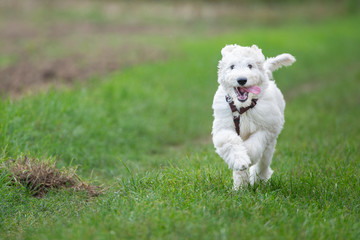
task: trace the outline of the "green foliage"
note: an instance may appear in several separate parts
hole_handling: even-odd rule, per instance
[[[42,199],[35,199],[24,189],[12,186],[5,170],[0,171],[0,218],[1,236],[22,239],[121,239],[125,238],[168,239],[232,239],[236,238],[275,239],[354,239],[360,238],[360,201],[359,154],[360,128],[357,121],[360,116],[358,92],[359,86],[359,44],[358,16],[310,25],[291,25],[280,28],[249,29],[219,37],[190,36],[178,45],[175,51],[181,53],[167,62],[137,66],[109,76],[103,81],[94,80],[90,86],[56,90],[14,101],[0,101],[0,136],[3,160],[25,153],[40,157],[55,156],[62,166],[79,165],[83,175],[87,177],[92,169],[96,177],[111,186],[105,195],[88,199],[86,194],[54,191]],[[282,69],[275,73],[276,82],[286,95],[287,103],[285,128],[279,139],[272,167],[276,171],[269,183],[235,192],[231,190],[231,172],[215,153],[210,142],[199,144],[199,139],[209,139],[212,119],[211,103],[216,87],[216,67],[221,47],[234,42],[244,45],[258,44],[267,57],[290,51],[298,60],[290,69]]]

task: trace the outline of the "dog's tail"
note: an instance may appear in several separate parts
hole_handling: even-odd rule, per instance
[[[268,58],[264,63],[264,67],[265,71],[268,70],[269,70],[272,72],[282,67],[283,66],[289,66],[296,61],[295,57],[290,54],[286,53],[284,53],[272,58]]]

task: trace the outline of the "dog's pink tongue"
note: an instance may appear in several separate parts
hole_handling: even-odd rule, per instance
[[[256,86],[250,86],[252,87],[248,87],[247,86],[246,91],[257,95],[257,93],[258,95],[261,91],[260,87]]]

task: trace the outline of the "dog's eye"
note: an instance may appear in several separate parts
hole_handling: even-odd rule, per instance
[[[234,69],[235,65],[231,65],[230,68],[231,70]]]
[[[248,68],[251,69],[254,67],[250,64],[248,64]]]

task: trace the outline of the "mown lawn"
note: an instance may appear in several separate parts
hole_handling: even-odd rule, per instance
[[[89,198],[85,192],[76,193],[64,190],[54,190],[43,198],[35,198],[24,188],[11,184],[8,169],[0,169],[0,238],[19,239],[123,239],[127,238],[148,239],[230,239],[241,238],[264,239],[360,239],[360,160],[359,156],[360,80],[360,33],[358,29],[359,17],[349,17],[312,24],[297,24],[242,30],[223,36],[208,38],[199,36],[189,37],[176,44],[174,57],[165,62],[136,66],[108,76],[102,81],[95,79],[85,87],[79,86],[72,89],[54,89],[49,92],[14,100],[0,100],[0,121],[1,162],[16,158],[23,154],[43,159],[56,158],[59,167],[79,166],[79,175],[86,179],[93,173],[93,180],[108,187],[107,191],[99,197]],[[279,139],[272,167],[275,171],[270,183],[236,192],[232,191],[231,172],[214,151],[210,138],[212,118],[211,102],[217,86],[216,73],[221,48],[229,42],[244,45],[258,44],[267,57],[289,51],[298,61],[291,67],[275,73],[276,82],[283,91],[287,102],[285,127]]]

